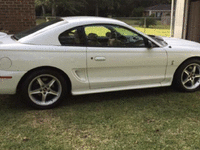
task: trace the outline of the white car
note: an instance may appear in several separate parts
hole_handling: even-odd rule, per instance
[[[20,93],[25,101],[32,106],[38,108],[43,109],[55,107],[63,100],[67,100],[69,93],[75,95],[104,92],[130,89],[134,89],[169,86],[173,84],[179,90],[191,92],[197,90],[200,84],[200,44],[195,42],[180,39],[152,36],[148,36],[138,31],[132,27],[118,20],[98,17],[67,17],[56,19],[52,21],[39,25],[31,29],[14,35],[0,34],[0,94],[11,94]]]

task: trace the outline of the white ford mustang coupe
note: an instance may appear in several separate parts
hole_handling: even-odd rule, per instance
[[[19,93],[27,103],[36,108],[44,109],[54,107],[59,104],[62,100],[67,99],[67,94],[71,93],[73,95],[133,89],[168,86],[172,85],[182,91],[192,92],[198,89],[200,84],[200,44],[195,42],[180,39],[152,36],[148,36],[138,31],[132,27],[120,21],[112,19],[97,17],[67,17],[56,19],[37,26],[29,30],[13,35],[8,35],[0,32],[0,94],[12,94]]]

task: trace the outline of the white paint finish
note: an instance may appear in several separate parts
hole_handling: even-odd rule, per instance
[[[24,71],[6,71],[0,70],[0,76],[12,76],[12,78],[10,79],[0,79],[0,94],[15,94],[16,92],[16,88],[19,82],[22,77],[26,72]]]
[[[78,68],[74,69],[73,70],[74,75],[80,82],[84,82],[82,83],[88,82],[86,69]]]
[[[1,42],[0,47],[1,47],[6,45],[12,47],[13,47],[13,44],[18,45],[16,44],[21,44],[19,42],[12,39],[11,38],[12,35],[7,35],[3,37],[0,37],[0,44]],[[2,45],[3,44],[5,45]]]
[[[3,32],[0,32],[0,38],[7,36],[7,34]]]
[[[137,89],[153,88],[156,87],[162,87],[162,84],[160,83],[156,84],[152,84],[148,85],[150,84],[144,85],[136,85],[128,86],[112,87],[103,88],[95,89],[86,90],[72,91],[73,96],[74,95],[80,95],[87,94],[100,93],[107,92],[120,91],[124,90]],[[163,86],[168,86],[171,84],[163,84]]]
[[[194,42],[172,38],[163,38],[168,42],[169,46],[163,47],[151,38],[138,31],[122,22],[111,19],[107,19],[92,17],[71,17],[69,18],[65,18],[65,24],[61,24],[58,26],[51,27],[25,38],[20,41],[16,41],[10,38],[10,35],[0,38],[0,58],[6,57],[12,60],[12,66],[5,71],[0,70],[0,76],[12,76],[12,79],[2,79],[0,83],[0,94],[13,94],[16,92],[16,88],[19,81],[25,73],[35,68],[46,66],[49,66],[57,68],[61,70],[68,75],[72,84],[72,95],[92,93],[111,91],[143,88],[165,86],[171,85],[174,73],[179,65],[185,60],[194,56],[200,56],[200,44]],[[143,48],[100,48],[84,47],[60,46],[57,41],[44,38],[52,34],[52,39],[57,39],[59,34],[68,29],[78,26],[86,24],[86,23],[91,24],[97,23],[114,24],[120,25],[135,31],[152,41],[158,44],[161,47],[151,49]],[[103,61],[95,61],[95,57],[99,59]],[[89,80],[90,84],[92,89],[89,88]]]
[[[173,38],[169,38],[165,37],[164,39],[172,48],[167,47],[165,48],[168,54],[168,65],[166,73],[166,77],[165,81],[172,83],[173,76],[176,70],[181,64],[183,62],[189,58],[196,57],[200,57],[200,45],[199,43],[186,40]],[[172,62],[173,60],[173,65],[171,64]]]
[[[5,70],[5,69],[9,69],[11,67],[12,63],[12,61],[7,57],[2,57],[4,58],[0,58],[0,69]]]
[[[158,83],[164,80],[165,73],[167,62],[167,56],[165,50],[162,48],[155,48],[151,49],[143,48],[109,48],[107,47],[103,48],[87,47],[87,61],[88,75],[91,89],[98,88],[115,87],[119,86],[142,85]],[[107,59],[104,61],[95,61],[95,59],[90,59],[97,57],[104,57]]]
[[[11,49],[11,47],[7,48],[9,50],[5,50],[0,52],[0,56],[8,57],[12,60],[12,64],[11,68],[8,69],[11,71],[27,71],[43,66],[49,66],[53,67],[58,68],[63,71],[68,75],[71,80],[72,84],[72,90],[81,88],[88,89],[89,85],[86,74],[85,80],[84,82],[79,80],[76,76],[75,78],[74,70],[86,70],[86,47],[79,47],[51,46],[40,46],[26,45],[18,46],[16,45],[15,47]],[[3,47],[6,48],[7,46]]]

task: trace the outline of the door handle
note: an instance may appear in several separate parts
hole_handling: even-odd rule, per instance
[[[105,61],[107,59],[104,57],[95,57],[94,60],[97,61]]]

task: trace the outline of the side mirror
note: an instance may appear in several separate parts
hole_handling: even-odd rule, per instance
[[[153,41],[148,40],[147,45],[148,48],[153,48],[154,46],[152,42]]]

